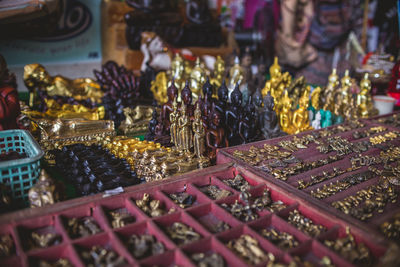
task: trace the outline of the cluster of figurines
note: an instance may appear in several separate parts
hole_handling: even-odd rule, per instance
[[[175,145],[178,149],[187,153],[194,147],[194,151],[198,157],[208,156],[209,158],[214,159],[216,154],[216,150],[223,147],[237,145],[263,139],[276,137],[284,134],[280,129],[277,116],[274,110],[274,100],[270,93],[263,98],[259,89],[247,101],[243,106],[243,97],[239,88],[241,84],[237,83],[234,89],[230,94],[224,80],[217,91],[218,99],[212,96],[214,89],[208,77],[202,88],[203,96],[198,99],[195,105],[192,104],[192,92],[189,85],[189,81],[187,81],[180,95],[181,101],[178,102],[178,89],[173,81],[167,90],[168,100],[161,108],[160,114],[154,113],[149,125],[149,132],[147,139],[159,142],[165,145],[169,142]]]
[[[321,121],[320,127],[326,127],[334,124],[338,124],[344,121],[351,121],[360,118],[367,118],[373,116],[378,115],[378,110],[373,105],[371,93],[371,82],[368,77],[368,73],[366,73],[358,86],[355,79],[351,78],[347,69],[344,74],[339,83],[339,77],[334,68],[328,79],[328,84],[324,90],[318,87],[311,93],[311,102],[310,113],[313,117],[315,128],[318,128],[318,121]]]
[[[265,80],[263,68],[259,68],[258,75],[252,78],[250,53],[245,53],[239,62],[238,56],[231,63],[229,58],[227,63],[218,55],[212,67],[206,68],[206,62],[202,62],[198,56],[193,67],[189,61],[184,59],[177,53],[171,62],[171,69],[159,72],[151,83],[151,90],[156,101],[160,104],[168,102],[167,89],[171,84],[174,79],[175,85],[178,89],[179,93],[184,89],[187,80],[191,89],[194,102],[201,97],[202,88],[209,76],[209,81],[213,87],[212,96],[216,98],[218,94],[217,90],[225,80],[229,95],[233,92],[237,83],[239,83],[239,88],[243,95],[243,100],[247,101],[249,94],[249,82],[261,80],[262,85]]]
[[[279,119],[279,124],[282,130],[289,134],[293,134],[312,129],[318,129],[341,123],[359,118],[366,118],[377,114],[377,110],[373,106],[371,94],[371,83],[366,73],[358,88],[355,80],[350,77],[347,70],[339,83],[339,78],[334,68],[329,78],[328,85],[324,89],[317,87],[312,90],[310,86],[307,86],[303,76],[293,81],[288,72],[282,73],[276,57],[274,63],[270,68],[270,79],[266,82],[264,87],[261,92],[263,96],[270,94],[275,100],[275,105],[274,109]]]

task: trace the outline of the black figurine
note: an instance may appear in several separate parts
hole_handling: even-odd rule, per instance
[[[158,123],[158,118],[157,120],[158,115],[157,114],[157,110],[155,109],[152,114],[152,118],[149,122],[149,130],[145,137],[145,139],[151,141],[152,139],[153,141],[156,134],[156,127]]]
[[[239,83],[237,83],[234,90],[232,92],[230,96],[230,104],[228,108],[226,109],[225,114],[225,123],[228,127],[229,130],[228,139],[230,145],[237,145],[241,143],[241,139],[239,133],[239,122],[243,111],[241,105],[242,107],[242,94],[239,89]]]
[[[274,110],[274,99],[271,95],[269,91],[266,96],[264,98],[264,108],[262,124],[262,132],[265,139],[268,139],[280,136],[284,134],[281,130],[279,124],[278,118],[275,111]]]

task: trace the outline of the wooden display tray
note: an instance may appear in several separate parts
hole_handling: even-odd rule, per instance
[[[375,232],[379,230],[379,226],[384,222],[388,220],[395,214],[400,212],[400,207],[399,203],[400,197],[400,193],[396,203],[390,203],[386,205],[383,213],[374,212],[373,217],[366,221],[362,221],[340,211],[331,206],[332,202],[343,199],[348,196],[354,195],[358,191],[366,188],[371,185],[375,184],[379,181],[379,177],[375,177],[344,190],[322,200],[315,198],[311,195],[311,190],[315,191],[323,186],[342,179],[350,175],[364,172],[368,170],[368,166],[363,166],[359,169],[348,173],[345,173],[333,178],[314,185],[302,190],[297,188],[299,179],[308,182],[311,178],[311,175],[320,175],[324,171],[328,172],[333,170],[333,168],[348,169],[351,165],[350,158],[358,155],[354,152],[344,156],[344,159],[291,176],[285,181],[275,178],[273,174],[266,172],[255,166],[253,166],[234,156],[233,154],[235,150],[246,151],[251,147],[262,147],[266,144],[271,145],[276,145],[283,140],[291,140],[294,135],[289,135],[283,137],[232,147],[221,149],[217,155],[217,164],[232,162],[262,177],[267,181],[272,183],[282,188],[304,200],[335,216],[339,217],[358,228],[362,229],[368,232]],[[388,125],[377,123],[376,119],[383,116],[379,116],[366,120],[360,120],[366,125],[362,128],[359,128],[349,131],[336,134],[331,136],[340,136],[351,142],[361,142],[369,139],[369,137],[355,140],[351,133],[357,131],[362,132],[372,127],[379,126],[387,127],[387,131],[399,131],[400,129]],[[316,148],[318,144],[310,143],[307,149],[300,149],[291,154],[307,163],[315,160],[322,159],[335,154],[337,152],[331,152],[327,154],[320,153]],[[375,156],[379,154],[380,149],[374,147],[360,154],[366,156]],[[400,137],[388,143],[391,146],[400,146]],[[301,137],[311,133],[314,131],[308,131],[296,135],[296,137]],[[331,129],[337,126],[332,126],[327,129]],[[371,136],[380,135],[378,133]],[[380,235],[384,238],[381,232]],[[323,129],[316,131],[322,131]]]
[[[226,245],[230,240],[238,238],[242,234],[247,234],[256,239],[263,250],[274,254],[276,261],[286,264],[292,261],[295,255],[315,263],[327,255],[335,266],[355,266],[322,244],[324,240],[332,240],[345,235],[345,230],[348,226],[356,241],[364,243],[370,250],[374,258],[374,265],[381,265],[390,244],[375,231],[366,232],[362,227],[358,228],[335,214],[321,209],[303,198],[250,171],[245,167],[227,163],[163,180],[126,188],[124,193],[104,198],[102,194],[70,200],[47,207],[35,209],[28,209],[0,216],[0,234],[10,234],[14,241],[16,249],[16,255],[0,260],[1,265],[24,266],[34,264],[41,259],[49,261],[66,258],[76,266],[84,266],[80,256],[81,248],[89,248],[94,245],[106,247],[113,250],[123,257],[130,266],[169,266],[176,264],[183,266],[195,266],[190,259],[191,253],[216,251],[223,257],[227,266],[247,266],[246,262],[231,251]],[[288,207],[275,213],[264,210],[257,212],[259,218],[250,222],[242,222],[220,206],[224,203],[233,203],[237,200],[241,203],[240,192],[229,186],[222,181],[234,178],[239,173],[251,186],[249,192],[255,197],[262,195],[265,189],[269,190],[272,201],[281,201]],[[141,259],[135,259],[124,244],[124,239],[133,234],[139,235],[144,233],[151,234],[167,248],[165,253]],[[62,237],[61,243],[50,248],[30,249],[26,246],[27,237],[20,233],[36,229],[49,226]],[[65,226],[65,218],[77,218],[92,216],[103,232],[90,236],[73,239],[69,236]],[[174,222],[181,222],[191,227],[201,235],[201,239],[185,245],[176,245],[164,230]],[[326,227],[326,231],[314,238],[300,231],[286,221],[289,213],[296,209],[315,223]],[[260,235],[259,231],[266,228],[272,228],[292,234],[299,242],[298,247],[287,250],[282,250]],[[174,208],[175,212],[152,218],[135,205],[135,200],[141,199],[144,193],[149,193],[152,199],[158,199],[167,210]],[[107,212],[125,207],[136,220],[132,223],[113,230]],[[181,208],[169,198],[169,194],[183,191],[195,197],[195,201],[192,206],[185,209]],[[231,192],[230,196],[217,200],[212,199],[199,189],[206,185],[214,185]],[[218,233],[213,233],[211,225],[220,221],[227,223],[231,229]],[[266,266],[266,260],[257,266]]]

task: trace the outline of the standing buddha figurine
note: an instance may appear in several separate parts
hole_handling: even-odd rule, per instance
[[[218,99],[215,103],[215,109],[220,113],[222,117],[222,121],[225,121],[225,112],[228,106],[228,99],[229,93],[225,83],[225,80],[223,80],[222,84],[218,89]]]
[[[170,129],[171,143],[173,143],[177,148],[179,147],[178,134],[178,124],[177,119],[178,121],[179,116],[177,108],[177,103],[176,98],[173,103],[173,112],[171,112],[169,116],[170,124]]]
[[[291,100],[288,95],[288,91],[286,89],[281,99],[281,110],[279,114],[279,122],[281,129],[285,132],[289,133],[290,131],[292,119],[291,102]]]
[[[199,104],[197,104],[196,107],[194,114],[194,120],[192,124],[192,129],[194,134],[193,138],[193,142],[194,152],[199,159],[203,157],[204,157],[205,145],[205,128],[204,128],[201,116],[202,115]]]
[[[179,137],[179,143],[181,147],[184,154],[188,156],[190,155],[190,149],[192,145],[192,134],[191,130],[190,119],[186,111],[186,105],[182,105],[181,108],[181,114],[179,118],[178,117]]]

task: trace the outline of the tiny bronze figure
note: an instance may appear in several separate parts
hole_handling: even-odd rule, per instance
[[[150,120],[151,120],[153,111],[156,109],[151,106],[138,105],[134,109],[127,107],[123,108],[125,119],[119,127],[123,134],[127,135],[129,134],[134,135],[145,132]]]
[[[6,234],[4,235],[0,235],[0,258],[11,256],[15,252],[15,248],[13,240],[11,236],[12,235]]]
[[[51,205],[60,200],[59,192],[57,192],[55,183],[48,175],[44,169],[42,169],[38,182],[29,190],[28,196],[31,208],[43,207],[49,205]]]
[[[195,118],[192,124],[192,127],[194,135],[193,140],[194,152],[198,158],[200,158],[204,157],[205,147],[205,130],[201,117],[201,113],[200,106],[201,105],[197,104],[195,112]]]

